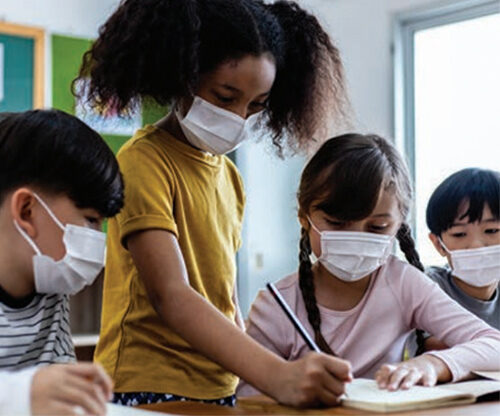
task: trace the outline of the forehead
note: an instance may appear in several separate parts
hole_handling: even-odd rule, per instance
[[[213,71],[202,76],[201,81],[201,87],[216,86],[229,86],[239,90],[248,95],[253,95],[257,96],[268,92],[271,88],[275,79],[276,67],[273,59],[269,54],[264,54],[257,57],[249,55],[237,60],[232,60],[225,62],[220,65]]]
[[[454,222],[457,223],[468,223],[470,218],[466,215],[469,209],[469,204],[470,206],[468,199],[461,202],[457,211],[457,215]],[[481,220],[487,220],[493,217],[492,211],[487,203],[485,203],[482,211]]]
[[[382,214],[389,214],[394,217],[399,217],[400,215],[399,204],[396,193],[394,187],[390,187],[381,190],[379,197],[375,206],[370,216]]]

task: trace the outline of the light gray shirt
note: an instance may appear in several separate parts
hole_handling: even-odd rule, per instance
[[[431,267],[426,270],[426,274],[440,286],[448,295],[462,306],[483,320],[491,326],[497,329],[500,329],[500,302],[499,289],[497,288],[493,296],[490,300],[485,301],[477,299],[465,293],[456,285],[455,281],[452,277],[452,270],[447,266],[445,267]]]

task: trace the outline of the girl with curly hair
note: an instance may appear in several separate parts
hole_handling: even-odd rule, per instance
[[[342,67],[338,52],[316,19],[293,2],[284,1],[268,4],[258,0],[124,0],[100,30],[99,37],[84,58],[79,78],[89,78],[89,96],[94,107],[125,112],[136,103],[149,99],[172,108],[161,120],[138,131],[117,155],[125,182],[125,207],[109,224],[107,261],[104,283],[102,326],[95,357],[113,377],[115,388],[114,402],[129,405],[191,399],[232,405],[238,376],[283,403],[295,405],[336,404],[351,376],[349,363],[320,353],[289,363],[268,351],[246,335],[238,306],[235,283],[236,271],[235,258],[239,245],[245,197],[241,178],[235,166],[225,154],[239,146],[258,125],[267,129],[279,154],[307,149],[314,137],[325,137],[330,121],[342,119],[345,100]]]

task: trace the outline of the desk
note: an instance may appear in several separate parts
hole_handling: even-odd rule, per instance
[[[263,396],[256,396],[254,397],[244,398],[238,399],[238,404],[233,408],[194,402],[167,402],[149,405],[139,406],[143,409],[151,410],[178,415],[284,415],[288,416],[299,415],[333,415],[356,416],[369,414],[378,415],[382,415],[379,413],[371,413],[364,411],[339,407],[324,409],[298,409],[280,405],[268,398]],[[424,416],[496,416],[500,415],[500,402],[486,402],[469,405],[414,411],[391,413],[388,415],[399,416],[419,415]]]

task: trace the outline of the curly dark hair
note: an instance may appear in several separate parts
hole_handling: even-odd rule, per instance
[[[267,5],[261,0],[123,0],[115,12],[100,29],[98,38],[83,59],[78,78],[90,77],[89,96],[91,104],[99,108],[111,107],[123,113],[137,98],[156,101],[159,105],[167,105],[178,99],[195,93],[201,75],[215,69],[222,63],[248,55],[259,56],[265,53],[271,54],[276,64],[277,72],[266,110],[268,127],[272,134],[272,140],[281,155],[285,146],[293,150],[306,149],[314,137],[324,138],[332,121],[340,122],[346,118],[348,105],[344,85],[343,69],[338,51],[315,17],[302,9],[294,2],[284,0]]]

